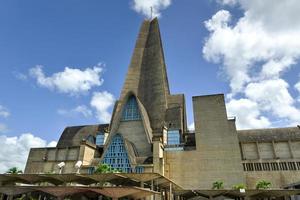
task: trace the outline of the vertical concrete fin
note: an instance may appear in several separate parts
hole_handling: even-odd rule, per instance
[[[199,166],[200,170],[199,175],[202,179],[200,187],[205,188],[211,187],[211,183],[217,180],[223,180],[225,184],[225,187],[230,187],[235,184],[241,183],[245,183],[242,165],[241,162],[241,157],[239,143],[235,126],[227,118],[224,95],[209,95],[203,96],[193,97],[193,102],[195,125],[195,133],[197,149],[199,153],[199,159],[201,160]]]

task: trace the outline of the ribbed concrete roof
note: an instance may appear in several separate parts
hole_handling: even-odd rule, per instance
[[[99,132],[104,132],[109,126],[109,124],[95,124],[97,125],[92,125],[76,126],[66,127],[63,132],[58,142],[57,147],[61,148],[80,145],[82,138],[85,138],[90,135],[97,136],[95,135]]]
[[[300,140],[300,129],[297,127],[288,127],[286,128],[278,128],[260,129],[242,130],[238,130],[238,137],[240,142],[262,142],[279,141],[296,140]]]

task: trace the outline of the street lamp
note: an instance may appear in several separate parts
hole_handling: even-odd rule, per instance
[[[63,173],[62,172],[63,167],[65,166],[65,162],[62,162],[58,164],[59,170],[59,174]]]

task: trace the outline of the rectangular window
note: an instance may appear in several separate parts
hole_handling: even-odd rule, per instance
[[[94,174],[95,170],[95,168],[93,167],[89,167],[88,170],[88,174]]]
[[[169,130],[167,133],[167,144],[170,145],[179,145],[180,143],[180,137],[179,130]]]
[[[135,169],[136,173],[143,173],[144,171],[144,167],[140,166],[137,166]]]
[[[104,134],[101,133],[97,135],[96,138],[96,144],[97,146],[101,146],[104,145],[104,138],[105,138]]]

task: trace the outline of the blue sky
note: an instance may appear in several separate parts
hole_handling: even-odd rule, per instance
[[[40,139],[38,143],[30,146],[47,145],[52,141],[57,141],[61,133],[66,126],[93,124],[105,122],[113,107],[111,102],[119,97],[140,25],[147,14],[148,4],[140,0],[125,0],[121,1],[103,0],[54,0],[50,1],[30,0],[25,1],[13,0],[6,1],[0,0],[0,75],[1,79],[0,90],[0,134],[3,140],[11,139],[15,142],[21,140],[22,134]],[[299,40],[300,26],[296,16],[300,4],[293,0],[284,0],[276,6],[269,0],[261,4],[256,0],[251,3],[246,3],[242,0],[209,0],[205,1],[193,0],[151,0],[156,12],[160,14],[159,19],[171,91],[173,93],[184,93],[186,98],[189,124],[193,124],[192,103],[192,96],[220,93],[225,93],[228,109],[228,115],[238,117],[238,128],[257,128],[295,125],[298,121],[300,110],[298,98],[300,89],[299,78]],[[69,88],[62,77],[85,74],[88,81],[86,87],[82,88],[82,81],[74,79],[75,88]],[[292,14],[276,19],[277,6],[285,7]],[[68,75],[66,67],[70,69]]]
[[[95,117],[86,118],[80,115],[73,117],[62,116],[57,113],[57,109],[70,109],[79,105],[88,105],[93,91],[108,91],[118,98],[124,80],[139,28],[144,16],[133,11],[130,7],[130,1],[103,1],[93,0],[88,2],[80,0],[42,2],[37,0],[21,1],[3,1],[0,12],[0,23],[2,27],[0,43],[0,55],[1,79],[0,92],[6,95],[1,95],[0,103],[8,109],[12,115],[4,120],[8,130],[5,135],[12,136],[26,132],[31,132],[47,140],[57,140],[65,126],[99,123]],[[187,100],[189,112],[189,120],[192,121],[191,108],[191,96],[212,93],[219,93],[226,92],[226,85],[217,76],[217,68],[204,61],[201,54],[204,39],[207,34],[203,21],[208,19],[216,10],[216,4],[212,2],[191,1],[187,4],[179,0],[163,12],[160,23],[164,46],[170,84],[172,93],[185,93]],[[103,76],[104,82],[101,86],[92,88],[88,93],[78,96],[71,96],[37,86],[35,79],[28,77],[26,81],[15,78],[20,73],[28,75],[29,69],[39,65],[43,65],[45,74],[49,76],[54,73],[62,71],[67,67],[82,69],[95,66],[98,62],[105,64]]]

